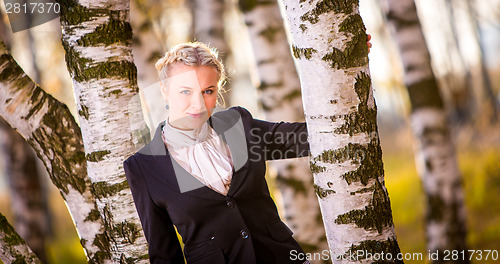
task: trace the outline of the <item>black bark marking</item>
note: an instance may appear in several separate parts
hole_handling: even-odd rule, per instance
[[[89,259],[89,263],[104,263],[105,260],[108,260],[112,258],[111,255],[111,250],[110,252],[111,246],[109,240],[110,239],[106,233],[100,233],[95,236],[92,245],[93,245],[100,249],[99,251],[95,252],[95,254]],[[81,243],[83,242],[82,240]]]
[[[293,189],[295,193],[300,194],[298,193],[302,193],[305,195],[307,192],[305,185],[303,181],[292,178],[285,177],[279,174],[278,174],[276,178],[278,185],[284,185],[288,187]]]
[[[12,83],[12,87],[16,89],[21,89],[28,88],[33,85],[32,80],[25,74],[23,70],[12,57],[10,54],[2,54],[0,57],[0,65],[4,65],[2,71],[0,71],[0,82],[5,83]],[[0,50],[6,50],[5,46],[2,41],[1,45]]]
[[[342,32],[347,32],[357,36],[357,35],[361,35],[365,34],[366,30],[366,29],[362,20],[361,16],[359,14],[355,14],[353,15],[349,15],[339,26],[339,31]]]
[[[396,28],[396,30],[403,28],[419,25],[419,21],[417,16],[415,15],[417,14],[416,7],[415,5],[411,5],[410,9],[408,9],[403,12],[397,13],[399,12],[394,12],[394,10],[389,10],[386,14],[386,18],[394,24]]]
[[[324,0],[319,2],[318,2],[314,8],[303,15],[301,18],[302,21],[308,21],[312,24],[316,24],[319,20],[319,15],[327,13],[331,11],[337,14],[339,13],[350,14],[352,13],[358,1],[352,0]]]
[[[102,198],[112,196],[116,194],[121,191],[129,188],[128,182],[126,180],[120,183],[114,184],[112,184],[112,185],[106,182],[97,182],[93,183],[94,192],[97,198]]]
[[[109,11],[109,15],[110,19],[107,23],[99,26],[92,32],[87,34],[80,38],[77,42],[78,45],[86,47],[93,46],[97,46],[101,44],[108,46],[115,43],[124,43],[131,42],[132,38],[132,28],[128,22],[121,21],[117,19],[120,15],[120,11]]]
[[[324,172],[326,169],[326,167],[317,165],[316,162],[315,162],[311,160],[309,164],[310,165],[310,169],[313,174],[318,174],[316,173]]]
[[[319,155],[311,159],[312,162],[316,162],[331,163],[331,164],[336,163],[342,163],[349,160],[354,164],[358,164],[362,162],[366,155],[367,148],[361,144],[357,144],[349,143],[348,145],[342,148],[337,149],[333,150],[325,150]]]
[[[294,57],[298,59],[301,59],[302,56],[309,60],[311,59],[313,53],[317,53],[317,50],[316,50],[312,48],[299,48],[293,45],[292,44],[292,49]]]
[[[100,219],[100,213],[98,209],[97,210],[97,205],[95,205],[94,209],[91,210],[87,216],[84,221],[96,221]]]
[[[382,157],[382,151],[380,145],[373,142],[370,142],[369,144],[363,147],[360,153],[363,155],[359,166],[356,170],[347,172],[341,176],[349,185],[355,182],[359,182],[366,187],[370,179],[377,179],[384,174],[383,168]]]
[[[290,92],[283,97],[283,100],[286,101],[290,101],[296,98],[300,98],[301,96],[301,92],[300,88],[296,88],[298,89],[295,89]]]
[[[44,91],[33,83],[27,85],[29,86],[24,88],[31,91],[32,89],[32,93],[29,97],[29,103],[32,107],[29,111],[27,115],[23,117],[25,120],[29,120],[33,115],[38,113],[47,102],[47,98]]]
[[[400,249],[398,244],[396,240],[390,238],[385,241],[366,240],[357,245],[351,245],[350,249],[342,255],[347,259],[349,259],[349,256],[359,256],[358,260],[366,259],[366,257],[360,256],[357,255],[358,250],[362,251],[366,254],[364,255],[371,254],[373,255],[378,253],[386,257],[388,253],[392,255],[392,260],[385,259],[385,258],[378,261],[370,262],[373,263],[405,263],[401,260],[397,260],[396,257],[399,252],[400,254]]]
[[[257,62],[257,65],[260,66],[264,65],[265,64],[273,63],[277,60],[273,58],[274,59],[264,59]]]
[[[72,47],[67,42],[63,41],[63,46],[66,52],[65,57],[68,69],[68,70],[75,81],[81,82],[88,81],[95,79],[100,79],[113,77],[117,77],[129,80],[131,84],[135,84],[137,77],[137,70],[133,62],[125,61],[111,61],[95,63],[90,59],[84,57]],[[137,86],[132,85],[132,92],[138,92]]]
[[[259,35],[265,38],[268,42],[273,43],[275,40],[276,34],[281,31],[282,31],[282,28],[277,27],[273,27],[269,25],[263,30],[259,32]]]
[[[251,11],[255,8],[260,5],[275,5],[276,3],[275,1],[269,0],[239,0],[238,3],[239,9],[243,12],[245,13]]]
[[[314,185],[315,192],[319,198],[323,199],[327,197],[331,194],[335,194],[336,192],[334,190],[328,189],[323,188],[315,184]]]
[[[353,36],[351,40],[345,44],[346,46],[343,51],[339,49],[333,47],[331,52],[328,53],[322,57],[322,61],[328,62],[333,69],[343,69],[355,67],[359,67],[368,64],[368,50],[366,40],[366,34],[364,33],[359,35]]]
[[[89,21],[93,18],[110,12],[105,9],[89,9],[83,6],[78,4],[76,0],[57,0],[61,7],[60,17],[60,21],[72,26],[73,25],[78,25],[84,22]]]
[[[412,113],[421,108],[431,107],[439,109],[444,109],[444,106],[437,82],[435,78],[430,78],[411,84],[407,84],[407,88],[409,95],[411,105]]]
[[[78,114],[87,120],[89,119],[89,111],[88,107],[84,104],[80,104],[81,106],[81,110],[78,111]]]
[[[350,192],[351,195],[361,194],[363,193],[374,192],[375,190],[375,186],[371,186],[369,187],[363,188],[358,190],[354,192]]]
[[[111,151],[107,150],[103,150],[101,151],[95,151],[86,155],[86,160],[90,162],[98,162],[104,160],[104,156],[111,153]]]
[[[368,102],[370,94],[371,88],[371,80],[368,74],[361,72],[356,78],[355,88],[355,92],[356,92],[360,101],[357,111],[355,111],[344,116],[344,124],[340,127],[335,130],[336,133],[354,135],[360,133],[371,133],[377,131],[377,112],[376,107],[372,108],[368,108]]]
[[[335,224],[354,224],[358,227],[367,230],[377,230],[381,234],[384,227],[391,226],[393,225],[392,212],[390,205],[389,197],[387,192],[379,181],[377,179],[373,186],[374,189],[371,202],[363,209],[356,209],[338,216],[335,220]]]
[[[433,168],[432,163],[429,159],[425,159],[425,167],[428,172],[432,172]]]
[[[136,224],[125,221],[120,223],[119,223],[115,226],[114,230],[120,237],[124,238],[127,243],[132,244],[136,241],[135,240],[140,236],[139,228]]]
[[[258,90],[263,91],[269,88],[277,87],[281,87],[283,86],[283,82],[279,81],[281,82],[273,83],[269,83],[262,81],[259,86],[258,89]]]
[[[446,210],[447,207],[441,196],[437,195],[434,195],[427,193],[427,207],[426,214],[427,222],[441,222],[443,219],[443,214]]]

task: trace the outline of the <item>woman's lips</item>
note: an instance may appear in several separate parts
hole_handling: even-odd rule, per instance
[[[194,114],[188,113],[188,114],[189,116],[193,118],[200,118],[205,114],[203,113]]]

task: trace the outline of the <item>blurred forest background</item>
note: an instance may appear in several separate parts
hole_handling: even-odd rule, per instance
[[[456,150],[459,168],[462,176],[465,199],[468,248],[478,250],[500,250],[500,140],[500,127],[498,106],[500,102],[500,0],[414,0],[432,60],[432,69],[438,81]],[[404,85],[401,59],[384,14],[382,0],[360,0],[360,11],[373,45],[369,55],[374,92],[378,108],[378,120],[385,172],[385,179],[391,201],[398,242],[403,253],[426,252],[425,225],[425,194],[415,165],[413,136],[409,121],[410,109],[408,94]],[[131,23],[134,34],[134,53],[138,74],[139,87],[143,90],[158,85],[154,63],[171,46],[181,42],[205,39],[201,28],[195,28],[196,19],[218,20],[221,24],[219,38],[209,42],[221,51],[229,73],[228,93],[225,97],[226,107],[237,105],[247,108],[256,118],[266,119],[261,102],[266,100],[257,89],[254,54],[242,12],[237,0],[202,1],[188,0],[131,0]],[[41,224],[32,236],[41,239],[35,243],[44,247],[48,263],[86,263],[84,254],[66,206],[57,189],[51,183],[42,164],[38,160],[30,163],[39,176],[25,182],[18,182],[6,172],[15,157],[9,156],[8,128],[0,130],[0,210],[21,234],[22,229],[13,209],[23,207],[16,203],[16,197],[37,195],[33,202],[41,210],[36,220]],[[58,19],[13,34],[2,2],[1,38],[8,44],[11,54],[28,75],[50,94],[67,105],[78,122],[72,83],[65,64],[65,54],[61,42],[61,27]],[[217,2],[222,9],[222,17],[207,17],[204,3]],[[158,121],[153,112],[147,119],[155,128]],[[277,186],[270,170],[270,182],[272,189]],[[277,203],[283,203],[283,197],[276,194]],[[494,261],[481,261],[475,263],[494,263]]]

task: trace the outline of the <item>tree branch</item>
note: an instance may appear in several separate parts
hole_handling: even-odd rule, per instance
[[[32,263],[37,264],[42,263],[39,258],[35,255],[27,245],[23,238],[20,237],[9,223],[5,217],[0,213],[0,260],[6,263],[25,263],[29,264]]]
[[[107,238],[104,232],[104,226],[99,214],[87,172],[82,136],[80,129],[66,105],[57,100],[34,83],[25,73],[8,52],[2,40],[0,40],[0,103],[0,115],[21,135],[28,141],[44,164],[53,183],[60,191],[70,211],[77,228],[83,246],[91,262],[98,262],[103,258],[109,258],[109,251],[106,246]]]

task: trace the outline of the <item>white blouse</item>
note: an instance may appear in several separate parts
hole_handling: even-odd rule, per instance
[[[167,119],[162,131],[163,140],[167,147],[171,156],[184,169],[208,187],[224,195],[227,195],[231,182],[233,165],[230,151],[227,145],[206,122],[200,128],[192,130],[182,130],[171,126]]]

